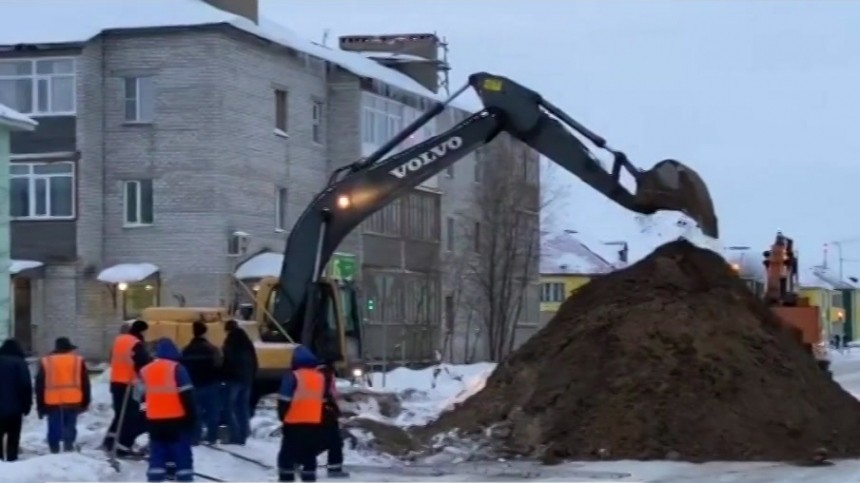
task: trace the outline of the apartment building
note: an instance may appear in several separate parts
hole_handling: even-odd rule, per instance
[[[264,258],[277,261],[293,223],[336,168],[366,155],[439,98],[428,74],[438,63],[387,68],[363,53],[323,48],[259,17],[256,2],[241,0],[124,0],[92,16],[69,13],[87,24],[65,33],[39,28],[36,15],[6,20],[23,26],[33,22],[32,33],[19,38],[0,32],[0,101],[40,121],[37,129],[11,136],[11,258],[30,268],[13,276],[16,336],[37,351],[47,350],[56,336],[70,335],[88,357],[103,357],[120,323],[153,304],[197,306],[228,305],[235,295],[234,273],[243,271],[248,285],[261,276],[279,274],[279,264],[259,263]],[[443,212],[467,209],[450,192],[464,189],[452,178],[440,175],[368,220],[340,249],[360,255],[361,284],[367,296],[380,302],[367,314],[369,355],[398,353],[411,360],[431,358],[441,336],[444,268],[440,262]],[[430,125],[409,141],[420,143],[463,113],[446,115],[439,125]],[[122,11],[133,2],[140,18],[128,20]],[[433,40],[416,35],[414,40],[429,45]]]

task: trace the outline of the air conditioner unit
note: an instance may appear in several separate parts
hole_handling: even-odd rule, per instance
[[[240,231],[235,231],[229,236],[228,243],[228,248],[227,255],[233,257],[238,257],[243,255],[247,252],[250,236],[248,233]]]

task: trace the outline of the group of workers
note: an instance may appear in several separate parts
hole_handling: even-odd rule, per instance
[[[147,481],[194,481],[192,446],[204,440],[208,445],[217,443],[220,424],[224,414],[221,403],[226,403],[229,438],[227,444],[244,444],[250,433],[250,391],[256,369],[256,355],[250,339],[234,320],[225,323],[226,339],[221,350],[206,340],[206,323],[193,323],[193,339],[181,352],[171,339],[163,338],[155,342],[154,358],[149,354],[143,338],[149,324],[138,319],[114,340],[110,362],[110,385],[114,414],[103,447],[117,457],[144,457],[145,451],[133,449],[135,439],[145,432],[149,434]],[[0,346],[0,387],[15,388],[0,399],[0,456],[8,462],[17,459],[22,419],[31,411],[33,391],[36,396],[38,416],[48,418],[47,443],[52,453],[75,450],[77,416],[89,407],[91,395],[87,366],[68,338],[61,337],[56,340],[54,351],[40,360],[35,387],[31,386],[29,369],[20,346],[12,338]],[[328,477],[349,477],[343,469],[342,441],[338,422],[339,410],[335,398],[335,377],[331,365],[322,364],[308,348],[299,345],[293,352],[292,367],[283,377],[278,395],[277,414],[282,424],[281,446],[277,457],[278,481],[295,481],[297,475],[303,481],[316,481],[317,455],[328,450]]]

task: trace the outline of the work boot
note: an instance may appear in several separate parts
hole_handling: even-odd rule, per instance
[[[295,473],[291,471],[279,471],[279,477],[278,481],[281,482],[294,482],[295,480]]]

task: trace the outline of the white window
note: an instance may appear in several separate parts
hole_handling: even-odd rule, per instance
[[[10,168],[10,216],[14,219],[70,219],[74,217],[75,211],[75,169],[74,162],[63,162],[49,163],[11,163]]]
[[[51,59],[26,59],[0,60],[0,102],[22,113],[32,115],[71,115],[75,113],[76,103],[75,95],[76,91],[75,60],[71,58],[53,58]]]
[[[564,283],[559,283],[553,282],[551,283],[545,283],[541,284],[541,302],[563,302],[565,298],[565,290]]]
[[[322,138],[324,105],[322,102],[314,101],[312,111],[312,138],[315,143],[322,144]]]
[[[275,227],[277,231],[285,231],[287,228],[287,214],[288,192],[286,188],[276,188],[275,199]]]
[[[153,77],[128,77],[124,79],[124,108],[125,112],[124,119],[128,122],[136,122],[145,123],[152,122],[154,116],[155,98]]]
[[[388,98],[366,92],[362,92],[362,101],[361,133],[362,137],[362,155],[367,155],[399,133],[408,124],[421,115],[419,110]],[[435,118],[429,122],[391,152],[395,152],[421,142],[437,134]]]
[[[141,226],[152,225],[154,216],[153,197],[153,185],[152,180],[130,180],[124,182],[124,204],[125,210],[124,226]]]

